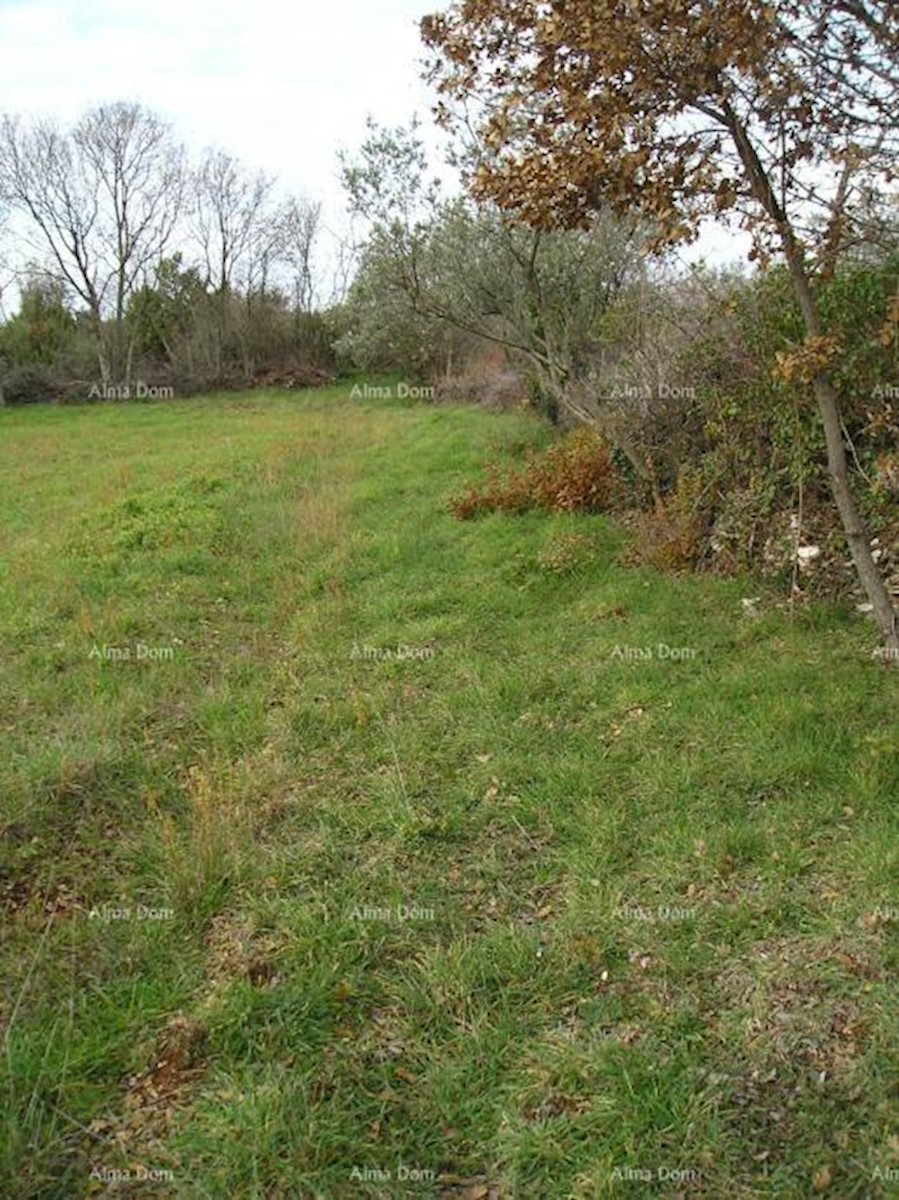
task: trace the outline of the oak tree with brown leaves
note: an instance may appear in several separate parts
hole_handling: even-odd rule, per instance
[[[752,234],[754,258],[786,260],[804,323],[806,338],[780,365],[810,383],[822,422],[832,491],[857,571],[893,661],[899,660],[899,620],[870,550],[870,540],[853,493],[834,371],[840,353],[839,330],[827,328],[817,299],[818,285],[834,271],[844,247],[852,242],[857,198],[887,194],[897,177],[899,93],[899,7],[894,0],[458,0],[444,12],[423,20],[424,43],[434,52],[429,72],[441,95],[437,116],[449,125],[464,105],[464,119],[475,126],[485,151],[469,179],[473,191],[538,228],[577,227],[603,208],[644,215],[654,227],[656,249],[694,239],[705,218],[736,219]]]

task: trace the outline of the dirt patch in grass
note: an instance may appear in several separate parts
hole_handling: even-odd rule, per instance
[[[191,1095],[205,1069],[206,1029],[202,1023],[180,1014],[170,1020],[157,1039],[148,1057],[148,1067],[126,1079],[121,1111],[117,1116],[97,1118],[87,1128],[91,1140],[85,1143],[82,1154],[90,1180],[87,1194],[109,1194],[110,1185],[114,1184],[114,1195],[132,1200],[170,1196],[181,1165],[177,1157],[172,1155],[166,1144],[175,1121],[189,1109]]]
[[[41,885],[26,875],[15,876],[0,870],[0,912],[5,918],[19,918],[33,925],[37,922],[42,923],[49,918],[56,919],[90,911],[75,884],[70,881],[58,880],[46,885]]]
[[[277,935],[260,933],[248,918],[229,914],[220,914],[212,919],[206,941],[209,958],[208,974],[215,987],[236,979],[245,979],[255,986],[275,987],[280,981],[274,959],[282,941]]]
[[[716,1016],[710,1024],[712,1054],[724,1064],[699,1070],[697,1083],[708,1092],[760,1175],[795,1156],[798,1143],[817,1137],[809,1120],[826,1121],[830,1146],[820,1146],[821,1155],[841,1158],[851,1139],[845,1119],[866,1096],[860,1064],[872,1032],[860,998],[885,976],[876,945],[830,939],[785,938],[758,943],[751,953],[723,968],[712,987]]]
[[[823,978],[823,971],[837,967],[856,992],[886,977],[873,946],[822,939],[818,941],[785,938],[757,944],[750,962],[743,958],[724,968],[718,976],[716,989],[721,1009],[728,1012],[732,1026],[735,1017],[742,1034],[742,1049],[754,1062],[763,1059],[768,1069],[791,1064],[819,1078],[845,1078],[858,1054],[866,1032],[858,1000],[836,993],[832,980]]]

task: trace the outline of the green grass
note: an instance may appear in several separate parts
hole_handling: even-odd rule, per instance
[[[605,517],[494,516],[460,524],[445,509],[490,457],[511,460],[548,435],[530,416],[351,400],[335,391],[0,412],[0,726],[2,1115],[0,1194],[5,1197],[522,1197],[885,1197],[897,1192],[896,1075],[897,675],[871,660],[872,629],[846,610],[818,606],[790,615],[767,600],[757,621],[743,615],[740,599],[759,590],[748,581],[669,577],[620,564],[627,537]]]

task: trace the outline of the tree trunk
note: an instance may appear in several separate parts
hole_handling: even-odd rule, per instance
[[[133,379],[134,357],[136,336],[134,330],[126,334],[125,361],[125,383],[130,393]]]
[[[824,429],[831,491],[840,516],[852,559],[880,630],[888,660],[899,667],[899,617],[872,555],[869,537],[850,486],[847,456],[843,437],[838,393],[827,370],[818,373],[813,380],[813,387]],[[803,319],[807,338],[819,338],[824,334],[823,325],[806,266],[803,250],[781,202],[778,198],[744,126],[740,123],[730,106],[724,104],[724,115],[757,200],[774,222],[778,231]]]
[[[832,382],[826,375],[819,375],[814,382],[814,391],[824,426],[831,488],[840,516],[853,561],[881,633],[890,660],[899,666],[899,618],[880,572],[873,558],[868,534],[849,485],[847,456],[843,439],[837,394]]]
[[[861,516],[850,486],[847,454],[843,436],[838,394],[828,372],[821,372],[813,380],[814,393],[824,428],[830,486],[841,520],[852,559],[879,628],[888,660],[899,667],[899,617],[872,554],[869,535]],[[806,271],[793,246],[789,246],[787,256],[795,291],[802,311],[807,335],[811,338],[822,336],[822,324]]]
[[[101,383],[104,391],[112,386],[112,376],[110,362],[107,349],[101,332],[97,347],[97,356],[101,379]]]

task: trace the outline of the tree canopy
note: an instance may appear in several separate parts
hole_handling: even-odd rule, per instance
[[[540,225],[577,225],[601,205],[650,215],[660,243],[693,238],[703,217],[737,210],[761,244],[786,222],[805,229],[823,211],[829,220],[821,244],[833,250],[848,233],[847,217],[865,185],[896,179],[899,97],[896,57],[899,46],[899,9],[889,0],[569,0],[549,4],[526,0],[467,0],[423,21],[424,42],[437,52],[430,71],[444,98],[438,111],[444,122],[452,120],[451,100],[474,103],[484,152],[473,179],[476,192]]]

